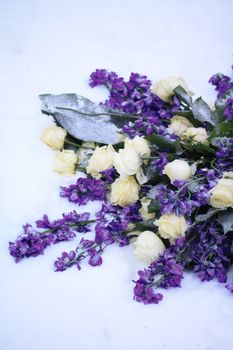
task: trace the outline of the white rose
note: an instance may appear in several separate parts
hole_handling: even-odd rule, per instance
[[[192,94],[188,89],[187,83],[185,81],[182,77],[170,76],[167,77],[167,78],[160,80],[152,87],[152,92],[157,95],[163,100],[167,102],[168,102],[170,97],[175,94],[174,93],[173,91],[176,87],[180,86],[184,88],[188,94]]]
[[[149,220],[155,217],[155,213],[150,213],[149,214],[148,209],[149,204],[150,206],[151,200],[150,198],[143,197],[141,200],[141,209],[140,207],[139,211],[141,215],[143,220],[146,221],[144,220]]]
[[[180,136],[189,128],[193,127],[193,126],[189,121],[187,118],[181,116],[175,115],[171,120],[171,122],[168,128],[168,132],[171,134],[176,134],[174,135]]]
[[[221,178],[217,183],[215,187],[209,192],[210,194],[210,205],[216,208],[224,208],[229,207],[233,208],[233,179],[231,178],[226,178],[226,174],[228,173],[224,173],[224,178]],[[232,171],[231,173],[230,171],[230,177],[231,175]]]
[[[197,142],[201,143],[208,144],[208,136],[205,128],[197,127],[199,128],[192,127],[190,128],[188,128],[183,135],[183,138],[186,139],[191,139]]]
[[[132,139],[126,139],[125,142],[125,148],[129,147],[133,147],[139,155],[139,156],[143,157],[144,156],[149,157],[150,155],[150,151],[149,142],[143,137],[142,137],[137,136]]]
[[[182,216],[177,216],[174,214],[165,214],[161,216],[159,220],[155,220],[154,225],[158,226],[158,230],[161,237],[167,239],[173,240],[184,234],[187,228],[187,224],[185,218]]]
[[[107,145],[109,146],[96,147],[95,151],[93,153],[88,162],[88,165],[86,169],[87,173],[91,174],[93,176],[98,176],[100,171],[103,171],[113,166],[113,155],[115,151],[112,145]]]
[[[121,206],[123,207],[136,202],[139,198],[139,187],[136,181],[133,176],[129,176],[127,177],[119,178],[114,181],[111,186],[110,202]]]
[[[162,241],[154,232],[150,231],[145,231],[141,233],[133,244],[135,249],[135,254],[137,258],[144,261],[148,264],[152,263],[154,260],[158,258],[160,254],[164,252],[165,248],[165,247]]]
[[[53,168],[55,171],[62,175],[71,175],[75,173],[75,166],[78,160],[78,158],[74,151],[70,150],[62,150],[61,152],[57,152],[54,159]]]
[[[113,155],[113,164],[119,174],[124,176],[129,175],[135,175],[139,170],[141,166],[141,161],[139,156],[135,148],[131,147],[125,147],[124,149],[120,149],[118,153],[116,151]]]
[[[177,159],[171,162],[170,162],[164,167],[163,174],[165,174],[170,178],[171,182],[175,181],[176,180],[188,180],[192,175],[192,169],[190,165],[186,161]]]
[[[53,125],[44,129],[41,135],[41,140],[50,147],[54,150],[60,150],[63,148],[64,144],[65,138],[67,134],[66,130],[62,128],[55,125]]]

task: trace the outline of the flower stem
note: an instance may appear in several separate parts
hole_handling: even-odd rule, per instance
[[[63,141],[67,144],[72,145],[76,147],[81,148],[81,145],[67,140]]]
[[[77,223],[68,224],[67,226],[72,227],[80,225],[85,225],[96,222],[96,220],[92,219],[93,220],[81,221]],[[55,228],[48,229],[39,233],[41,234],[45,234],[50,232],[52,233],[57,229],[59,228],[57,227]],[[63,226],[62,224],[61,227]]]

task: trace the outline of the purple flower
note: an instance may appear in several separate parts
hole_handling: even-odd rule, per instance
[[[99,243],[111,244],[117,241],[119,245],[122,246],[129,244],[129,237],[123,233],[127,228],[129,223],[133,223],[137,222],[141,220],[141,216],[139,212],[140,204],[134,204],[122,208],[118,206],[112,205],[103,205],[101,210],[96,214],[97,219],[97,223],[95,229],[96,234],[95,239],[96,242]]]
[[[110,168],[106,170],[100,172],[101,176],[102,174],[102,179],[106,184],[110,184],[114,182],[117,176],[117,172],[115,168],[113,167],[111,168]]]
[[[62,219],[50,221],[47,215],[44,215],[43,220],[38,220],[36,223],[37,228],[42,228],[47,230],[41,232],[33,229],[31,225],[27,224],[23,227],[23,233],[17,238],[15,242],[9,242],[9,247],[10,255],[14,257],[16,262],[28,257],[34,257],[44,253],[45,248],[52,244],[58,243],[62,241],[68,241],[73,239],[76,235],[75,231],[84,233],[90,231],[87,220],[88,221],[90,214],[86,213],[79,214],[74,211],[65,215],[64,213]]]
[[[78,246],[75,250],[70,251],[69,253],[65,252],[62,253],[61,257],[58,257],[54,264],[55,271],[60,272],[64,271],[68,268],[75,266],[80,270],[81,268],[81,264],[80,266],[81,261],[88,257],[89,257],[88,263],[92,266],[100,266],[102,263],[102,259],[101,254],[103,253],[104,249],[101,245],[95,243],[94,241],[85,239],[82,238]]]
[[[227,118],[225,119],[231,120],[233,117],[233,98],[229,98],[231,99],[228,99],[226,103],[226,107],[224,109],[224,116]]]
[[[212,76],[209,81],[211,84],[215,86],[215,89],[218,93],[217,97],[219,98],[223,96],[226,91],[230,89],[233,89],[233,83],[230,78],[230,77],[224,75],[220,73],[219,73]]]
[[[163,171],[165,166],[168,162],[166,155],[166,153],[164,153],[160,152],[157,159],[153,162],[153,163],[155,167],[157,172],[161,175],[163,174]]]
[[[138,272],[139,278],[135,283],[134,292],[134,299],[145,304],[158,303],[162,300],[163,297],[161,293],[157,293],[157,289],[160,288],[166,289],[180,287],[183,274],[184,267],[182,263],[177,263],[176,258],[182,250],[185,244],[185,240],[183,237],[176,240],[174,244],[164,251],[164,253],[160,255],[158,259],[151,263],[151,265],[146,269]]]
[[[79,205],[84,205],[88,203],[89,201],[100,200],[104,200],[106,199],[105,186],[104,182],[100,180],[88,178],[79,178],[76,182],[76,183],[71,185],[68,187],[61,187],[61,189],[60,196],[64,198],[68,198],[69,201],[75,203]]]

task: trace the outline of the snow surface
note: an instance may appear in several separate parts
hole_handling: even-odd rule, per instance
[[[218,71],[229,74],[232,61],[233,37],[232,18],[233,0],[186,0],[129,0],[108,1],[74,0],[0,0],[0,82],[1,154],[0,193],[1,209],[0,232],[0,350],[60,350],[65,349],[100,350],[162,350],[229,350],[233,348],[233,299],[229,292],[216,282],[202,283],[193,275],[186,274],[182,289],[165,291],[163,303],[147,307],[132,300],[132,289],[137,270],[143,266],[134,257],[131,247],[121,248],[111,246],[106,252],[103,266],[94,268],[85,265],[79,273],[75,268],[63,273],[53,273],[52,264],[61,251],[75,246],[75,242],[60,244],[47,250],[43,256],[26,260],[16,265],[8,253],[8,241],[16,238],[23,223],[32,222],[46,213],[55,218],[72,209],[96,211],[100,204],[93,203],[86,208],[77,208],[58,196],[59,186],[72,183],[76,178],[62,178],[52,172],[51,167],[54,152],[39,141],[40,130],[51,123],[51,119],[40,114],[38,95],[42,93],[52,93],[77,92],[97,102],[106,97],[102,89],[89,89],[87,82],[89,74],[96,68],[109,68],[127,77],[132,71],[146,74],[153,80],[169,75],[183,75],[191,89],[208,100],[213,100],[214,93],[207,81],[212,74]]]

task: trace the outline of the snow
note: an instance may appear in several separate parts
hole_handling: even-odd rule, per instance
[[[16,238],[25,222],[32,223],[46,213],[54,219],[75,208],[80,212],[87,210],[96,211],[100,203],[92,203],[85,208],[78,208],[59,197],[59,186],[72,183],[76,178],[60,177],[52,172],[51,166],[54,152],[40,142],[39,137],[42,129],[51,123],[51,118],[41,115],[38,95],[44,93],[54,93],[76,92],[98,102],[106,96],[102,89],[90,89],[87,83],[88,75],[96,68],[107,68],[127,77],[132,71],[146,74],[154,80],[170,75],[183,75],[193,91],[210,101],[214,98],[213,90],[207,82],[211,75],[219,71],[230,75],[233,36],[232,19],[233,4],[231,0],[181,1],[163,0],[120,0],[116,1],[44,0],[1,0],[0,5],[0,108],[1,128],[0,147],[1,151],[0,196],[1,205],[0,236],[0,350],[60,350],[68,348],[87,350],[116,350],[120,349],[171,350],[229,350],[233,348],[233,299],[229,292],[216,282],[202,283],[192,274],[186,274],[182,289],[166,291],[162,304],[146,306],[132,301],[132,289],[137,270],[144,266],[135,259],[131,246],[122,249],[112,246],[105,253],[103,266],[94,268],[84,265],[82,270],[71,269],[63,273],[53,273],[52,263],[62,251],[75,246],[75,242],[63,243],[48,249],[43,256],[26,260],[16,265],[8,253],[8,241]]]

